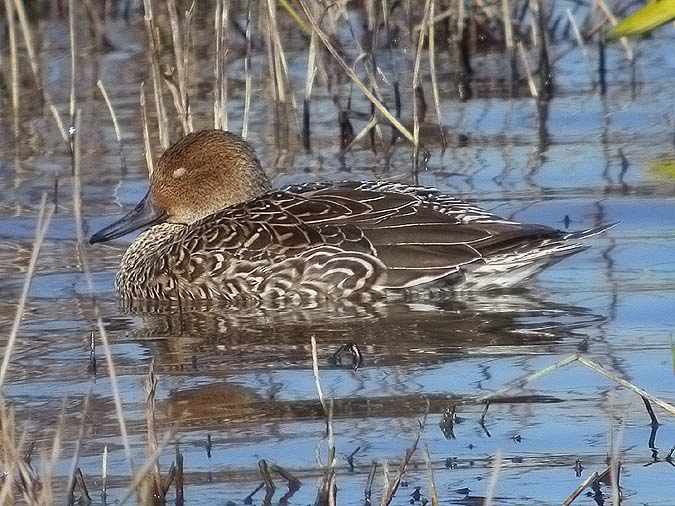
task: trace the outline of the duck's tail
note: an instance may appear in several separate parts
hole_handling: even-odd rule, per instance
[[[621,222],[612,222],[614,223],[605,224],[595,227],[583,230],[571,232],[562,235],[563,241],[584,239],[598,235],[617,226]]]

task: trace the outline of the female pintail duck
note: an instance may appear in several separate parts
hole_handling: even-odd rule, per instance
[[[379,293],[437,283],[462,288],[501,288],[511,286],[587,246],[574,241],[599,233],[608,227],[567,233],[542,225],[522,224],[502,218],[432,188],[380,181],[360,182],[310,183],[273,190],[250,144],[234,134],[214,129],[191,133],[166,150],[157,163],[146,195],[129,214],[90,237],[90,244],[111,240],[143,227],[149,227],[127,249],[116,277],[116,288],[125,299],[238,301],[283,298],[300,301],[319,298],[337,299],[357,294]]]

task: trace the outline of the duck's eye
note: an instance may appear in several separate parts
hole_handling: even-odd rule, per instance
[[[175,179],[177,179],[183,176],[187,171],[185,167],[179,167],[173,171],[172,176]]]

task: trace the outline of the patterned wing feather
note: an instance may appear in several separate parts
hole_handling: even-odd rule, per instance
[[[345,182],[336,184],[318,183],[294,186],[265,195],[251,202],[229,208],[187,227],[185,234],[176,242],[171,257],[183,259],[172,267],[178,285],[197,285],[212,298],[219,295],[229,298],[238,292],[256,293],[264,297],[276,297],[283,293],[300,297],[321,295],[341,297],[357,291],[387,288],[404,288],[444,278],[452,280],[463,277],[463,268],[471,264],[482,264],[486,255],[503,254],[531,243],[559,237],[561,233],[547,227],[526,226],[497,217],[470,204],[432,189],[392,183]],[[228,294],[218,294],[219,286],[225,286]]]

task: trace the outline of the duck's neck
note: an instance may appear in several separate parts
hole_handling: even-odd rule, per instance
[[[164,249],[170,244],[174,242],[177,236],[186,228],[184,224],[164,223],[154,226],[140,234],[131,244],[123,255],[116,280],[117,289],[121,292],[126,292],[131,285],[137,285],[142,277],[145,283],[150,282],[148,268],[155,266]]]

